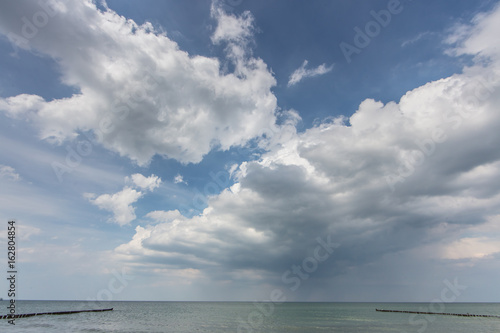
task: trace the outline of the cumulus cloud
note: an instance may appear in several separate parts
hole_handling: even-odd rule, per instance
[[[253,35],[254,28],[253,23],[253,17],[249,11],[243,12],[241,16],[226,13],[222,6],[216,1],[212,2],[211,10],[212,16],[217,19],[217,26],[211,38],[215,44],[227,41],[232,42],[245,45]]]
[[[500,37],[497,32],[500,30],[500,12],[498,9],[500,5],[497,5],[495,9],[490,13],[483,13],[476,15],[471,24],[461,24],[454,27],[453,32],[447,39],[446,41],[455,47],[450,52],[458,55],[465,54],[470,54],[482,57],[498,59],[499,54],[498,50],[498,46],[500,43]]]
[[[101,209],[109,211],[113,213],[113,217],[109,219],[110,222],[114,222],[121,226],[127,225],[136,218],[135,212],[135,208],[131,205],[137,201],[144,193],[126,186],[123,190],[114,194],[104,194],[97,197],[93,194],[85,194],[85,197],[93,204],[97,206]]]
[[[315,68],[311,69],[306,69],[308,62],[307,60],[304,60],[303,64],[290,75],[288,83],[288,87],[289,87],[298,83],[305,78],[312,77],[325,74],[329,72],[333,69],[333,65],[327,67],[326,64],[322,64]]]
[[[21,179],[20,175],[15,171],[15,169],[9,166],[4,165],[0,165],[0,178],[3,178],[12,181],[17,181]]]
[[[449,260],[492,258],[498,253],[498,237],[489,234],[491,217],[500,215],[500,150],[500,115],[497,110],[500,100],[500,74],[497,58],[492,53],[491,62],[485,66],[483,62],[464,68],[463,73],[429,83],[408,92],[397,102],[382,103],[371,99],[364,100],[350,118],[343,117],[316,126],[301,133],[292,132],[287,139],[262,156],[261,160],[241,163],[235,173],[237,183],[208,200],[208,207],[198,216],[180,219],[177,213],[150,213],[160,223],[137,228],[132,241],[118,247],[115,251],[132,261],[160,263],[171,269],[198,269],[215,279],[231,279],[251,269],[260,278],[282,285],[282,273],[311,254],[317,243],[317,237],[330,238],[341,245],[315,277],[328,277],[348,272],[355,266],[372,263],[386,255],[413,250],[449,265]],[[496,21],[492,20],[500,11],[496,10],[475,22],[476,33],[471,35],[464,45],[473,45]],[[441,250],[425,253],[422,243]],[[471,230],[477,231],[473,237],[462,234]],[[488,47],[489,52],[498,48],[499,43]]]
[[[187,184],[187,183],[184,179],[182,175],[178,174],[174,177],[174,183],[179,184],[177,183],[182,183]]]
[[[126,186],[119,192],[112,194],[103,194],[99,196],[92,193],[85,193],[84,197],[88,199],[91,203],[97,206],[102,210],[106,210],[113,213],[113,217],[109,218],[109,222],[115,223],[121,226],[128,225],[132,221],[136,219],[134,203],[144,196],[145,192],[139,191],[142,190],[152,191],[160,185],[161,180],[158,176],[152,175],[150,177],[146,177],[140,174],[133,174],[131,177],[133,183],[135,187],[141,189],[139,190]],[[127,176],[124,181],[129,182],[130,180]]]
[[[0,3],[0,31],[17,47],[53,58],[59,64],[62,82],[79,91],[72,96],[48,101],[37,95],[23,94],[0,99],[0,107],[7,115],[29,121],[39,129],[40,138],[58,143],[75,138],[80,132],[92,132],[103,146],[144,165],[156,154],[176,159],[183,163],[198,162],[212,149],[228,149],[233,146],[243,145],[249,140],[260,136],[275,123],[276,98],[270,89],[277,83],[263,60],[252,57],[248,44],[252,37],[252,16],[247,12],[239,16],[228,14],[214,4],[211,15],[217,24],[212,39],[215,44],[226,45],[227,60],[234,63],[234,72],[226,72],[219,59],[187,54],[164,33],[158,33],[149,21],[139,25],[109,9],[99,10],[93,1],[67,1],[51,0],[48,6],[48,22],[31,34],[19,17],[32,17],[34,13],[42,10],[38,2],[26,1],[4,2]]]
[[[146,177],[141,174],[133,174],[131,177],[132,181],[135,185],[136,186],[144,190],[148,190],[151,191],[160,186],[161,182],[161,180],[158,176],[154,175],[149,176],[151,177]]]

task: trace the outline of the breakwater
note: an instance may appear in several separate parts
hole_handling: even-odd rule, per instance
[[[97,312],[112,311],[113,309],[114,308],[110,308],[106,309],[87,310],[69,311],[54,312],[34,313],[22,314],[6,315],[0,316],[0,319],[13,319],[31,317],[35,316],[48,315],[63,315],[80,313],[89,312]]]
[[[458,316],[467,317],[487,317],[500,318],[500,316],[498,315],[488,315],[472,314],[466,313],[468,314],[447,313],[431,312],[409,311],[397,310],[393,310],[375,309],[376,311],[381,312],[389,312],[402,313],[417,314],[438,315]]]

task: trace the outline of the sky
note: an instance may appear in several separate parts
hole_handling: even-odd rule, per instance
[[[0,1],[0,246],[7,272],[7,221],[16,220],[17,299],[56,300],[266,301],[279,294],[288,301],[417,301],[497,302],[500,296],[500,129],[500,5],[498,1],[392,0],[357,1],[239,0],[155,1],[26,0]],[[0,297],[8,298],[6,279],[0,281]]]

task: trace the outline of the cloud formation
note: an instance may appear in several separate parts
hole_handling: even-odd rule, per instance
[[[152,175],[150,177],[146,177],[141,174],[133,174],[131,177],[133,184],[141,189],[146,190],[152,191],[156,188],[160,186],[161,182],[161,180],[158,176]],[[128,180],[130,179],[125,179]]]
[[[341,117],[332,122],[326,122],[300,133],[295,132],[257,161],[243,162],[235,173],[236,183],[208,201],[208,206],[199,217],[185,218],[173,213],[149,213],[157,224],[137,227],[133,240],[116,248],[115,252],[128,260],[160,265],[170,269],[195,269],[211,279],[253,279],[283,285],[282,272],[312,253],[317,237],[328,237],[341,244],[323,270],[316,272],[316,278],[329,277],[348,272],[354,267],[375,262],[386,255],[415,253],[449,265],[454,265],[454,260],[496,260],[499,233],[491,233],[491,225],[498,222],[500,211],[500,131],[500,116],[498,109],[500,98],[500,74],[497,39],[492,38],[493,45],[482,42],[484,34],[497,24],[494,19],[500,12],[498,8],[477,18],[470,34],[457,45],[484,45],[466,49],[490,56],[488,63],[479,60],[473,66],[464,68],[462,73],[429,83],[407,92],[398,102],[382,103],[368,98],[350,118]],[[476,234],[473,238],[465,234],[474,230]]]
[[[187,185],[187,181],[185,181],[182,175],[178,174],[174,177],[174,183],[178,184],[179,183],[183,183]]]
[[[305,78],[312,77],[325,74],[329,72],[333,69],[333,65],[327,67],[326,64],[322,64],[315,68],[311,69],[306,69],[308,62],[307,60],[304,60],[303,64],[290,75],[289,80],[287,85],[289,87],[298,83]]]
[[[12,181],[17,181],[21,179],[20,175],[15,171],[15,169],[9,166],[4,165],[0,165],[0,178],[6,179]]]
[[[430,258],[439,265],[484,267],[491,263],[498,264],[500,159],[499,144],[500,61],[497,35],[500,9],[480,15],[447,40],[453,55],[475,55],[474,62],[459,74],[431,82],[407,92],[399,101],[384,103],[371,99],[364,100],[353,115],[329,120],[298,133],[295,127],[300,118],[294,110],[283,112],[287,117],[280,126],[276,125],[276,99],[271,91],[276,81],[263,61],[252,56],[253,18],[248,11],[239,16],[226,13],[214,4],[211,15],[216,23],[211,42],[225,48],[228,63],[218,59],[186,54],[178,45],[147,22],[140,26],[110,10],[101,11],[90,1],[54,1],[44,9],[35,1],[0,2],[0,29],[17,47],[54,58],[60,66],[63,82],[74,87],[78,92],[66,98],[49,100],[41,96],[25,94],[0,99],[0,108],[10,117],[26,120],[38,128],[42,138],[59,143],[73,138],[80,132],[92,132],[103,146],[144,165],[156,154],[174,158],[183,163],[198,162],[212,149],[227,149],[264,134],[257,145],[268,150],[260,158],[231,167],[224,175],[234,177],[234,185],[209,198],[207,207],[199,216],[185,217],[177,210],[155,210],[147,213],[130,241],[116,247],[114,259],[126,260],[133,269],[167,275],[171,285],[188,284],[194,279],[229,285],[237,280],[252,285],[289,284],[282,274],[315,252],[318,237],[341,245],[312,277],[327,286],[338,275],[364,277],[351,273],[363,271],[363,265],[373,267],[380,261],[404,263],[411,256],[423,262]],[[136,219],[135,203],[161,184],[160,177],[135,174],[125,179],[126,185],[115,194],[84,194],[91,203],[113,214],[108,221],[124,226]],[[306,62],[290,76],[289,87],[310,76],[323,74],[332,69],[324,64],[309,70]],[[49,21],[29,34],[19,17],[30,17],[43,10]],[[8,177],[18,174],[7,166],[2,173]],[[316,288],[324,295],[331,288]],[[173,182],[184,181],[180,173]]]
[[[497,33],[500,28],[500,12],[497,5],[495,10],[490,13],[482,13],[477,15],[470,24],[460,24],[454,27],[453,32],[445,41],[454,46],[451,52],[456,55],[468,54],[475,55],[484,59],[494,59],[498,61],[499,54],[498,49],[498,45],[500,42],[500,38]]]
[[[75,95],[48,101],[41,96],[25,94],[0,99],[0,107],[7,115],[31,122],[38,128],[40,138],[58,143],[73,139],[81,132],[92,132],[103,146],[144,165],[156,154],[176,159],[183,163],[198,162],[213,149],[225,150],[259,136],[275,123],[276,98],[271,91],[276,82],[263,60],[251,56],[248,44],[252,37],[252,16],[248,12],[239,17],[226,13],[214,4],[211,15],[217,24],[212,39],[215,44],[226,45],[227,58],[234,64],[234,72],[226,72],[218,59],[187,54],[164,33],[159,33],[149,22],[139,25],[109,9],[101,12],[92,1],[66,1],[52,0],[44,7],[33,1],[2,2],[0,6],[0,30],[16,47],[54,58],[60,68],[62,82],[79,90]],[[38,12],[43,12],[47,19],[44,25],[32,31],[20,17],[29,17]]]
[[[146,177],[140,174],[133,174],[131,177],[134,187],[139,188],[139,190],[133,188],[129,186],[125,186],[121,191],[113,194],[103,194],[99,196],[92,193],[85,193],[84,197],[88,199],[91,203],[97,206],[102,210],[106,210],[113,213],[113,216],[108,221],[115,223],[121,226],[127,225],[136,218],[135,209],[132,205],[144,196],[145,192],[141,192],[141,190],[152,191],[160,185],[161,180],[158,176],[152,175],[150,177]],[[127,177],[125,179],[127,182],[131,180]]]

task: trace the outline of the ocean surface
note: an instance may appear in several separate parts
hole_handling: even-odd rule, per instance
[[[118,333],[163,332],[180,332],[184,333],[205,332],[217,333],[222,332],[259,332],[274,333],[291,332],[295,333],[336,332],[407,332],[443,332],[462,333],[500,332],[500,318],[483,318],[375,312],[375,308],[414,311],[500,315],[500,303],[451,303],[439,304],[419,303],[285,303],[281,304],[241,302],[112,302],[58,301],[17,301],[16,313],[50,312],[105,308],[115,308],[109,312],[84,313],[55,316],[42,316],[15,319],[15,325],[10,325],[6,319],[0,319],[0,332],[114,332]],[[0,314],[7,314],[7,304],[5,300],[0,303]]]

